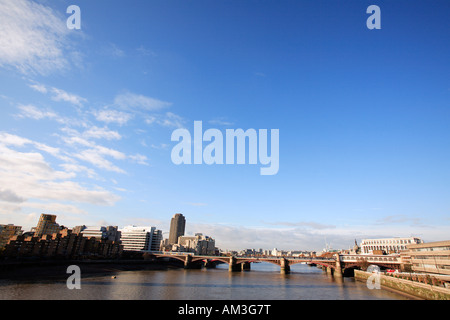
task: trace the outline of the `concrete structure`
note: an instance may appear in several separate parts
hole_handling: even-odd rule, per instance
[[[420,278],[420,276],[415,275],[402,277],[402,274],[379,274],[381,273],[376,274],[359,270],[356,270],[354,275],[356,280],[365,282],[367,284],[368,281],[378,281],[381,287],[385,287],[424,299],[431,300],[450,300],[450,290],[447,286],[447,282],[431,277],[425,278],[427,277]]]
[[[178,243],[178,239],[180,236],[184,236],[185,230],[186,219],[183,215],[178,213],[179,214],[175,214],[171,220],[169,235],[169,244],[176,244]]]
[[[412,237],[406,238],[392,238],[370,239],[363,239],[361,243],[361,254],[387,254],[398,253],[403,250],[406,250],[408,245],[413,244],[418,244],[423,242],[420,238]]]
[[[121,240],[123,247],[123,251],[142,251],[146,252],[151,251],[159,251],[160,245],[162,238],[162,231],[158,230],[154,227],[146,226],[127,226],[120,230],[121,234]]]
[[[439,274],[450,275],[450,240],[446,241],[443,241],[408,245],[406,251],[402,253],[402,258],[405,264],[406,265],[410,264],[411,271],[416,272]]]
[[[22,234],[22,230],[21,226],[16,226],[12,224],[8,224],[8,225],[1,224],[0,227],[0,249],[3,249],[6,245],[10,239],[12,237],[16,235],[20,235]]]
[[[55,233],[58,233],[61,229],[61,227],[56,222],[56,215],[45,214],[41,214],[37,227],[36,227],[34,236],[39,237],[43,235],[51,235]]]

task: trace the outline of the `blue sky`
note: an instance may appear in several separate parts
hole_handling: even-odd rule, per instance
[[[26,229],[36,225],[40,212],[58,214],[58,222],[69,227],[80,225],[153,225],[167,233],[171,216],[179,211],[187,217],[187,233],[202,232],[215,238],[221,249],[266,248],[320,250],[328,243],[337,248],[349,248],[355,239],[417,235],[426,241],[447,240],[450,229],[449,139],[450,91],[449,1],[362,1],[219,1],[119,1],[103,0],[75,1],[81,9],[81,31],[66,28],[67,8],[73,1],[0,0],[0,223],[13,223]],[[260,165],[174,165],[171,160],[171,132],[180,127],[192,131],[196,119],[207,129],[280,129],[280,171],[274,176],[259,175]],[[368,30],[366,8],[374,3],[381,8],[381,30]]]

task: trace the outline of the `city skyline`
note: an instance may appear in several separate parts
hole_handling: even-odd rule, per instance
[[[76,233],[85,233],[87,229],[89,234],[98,234],[102,229],[105,233],[109,227],[119,231],[126,230],[132,232],[156,232],[159,236],[159,241],[165,240],[170,245],[179,243],[178,238],[183,237],[191,238],[192,236],[203,235],[203,232],[196,231],[188,236],[184,234],[186,223],[186,219],[181,213],[176,213],[172,218],[170,224],[170,229],[175,231],[172,233],[169,231],[164,232],[155,226],[129,225],[121,227],[115,226],[91,226],[81,225],[72,227],[60,225],[56,222],[57,216],[49,214],[42,213],[36,226],[29,228],[29,230],[22,230],[22,226],[11,224],[3,225],[13,227],[21,233],[26,232],[35,232],[34,236],[40,237],[44,234],[51,235],[55,233],[59,233],[64,229],[68,229]],[[408,243],[412,243],[410,239],[414,239],[415,243],[424,243],[420,238],[412,237],[403,238],[399,237],[384,239],[361,239],[360,243],[364,251],[364,246],[367,246],[371,249],[365,249],[367,255],[367,250],[374,250],[371,246],[376,245],[385,248],[386,252],[389,252],[389,247],[396,248],[394,252],[398,252],[400,247],[404,248],[403,240],[408,238]],[[272,248],[252,247],[229,248],[217,247],[217,249],[223,252],[234,251],[257,250],[272,251]],[[322,252],[326,252],[336,250],[354,250],[350,244],[348,247],[334,248],[325,241],[325,245]],[[306,250],[303,248],[280,249],[273,246],[273,250],[281,252],[293,251],[314,252],[321,250]],[[173,238],[178,234],[177,241],[171,239],[171,233]],[[166,234],[169,236],[164,238],[162,234]],[[153,251],[160,251],[155,248],[154,246]],[[353,245],[357,245],[357,239]],[[208,235],[207,238],[213,238]],[[181,227],[180,231],[177,227]]]
[[[67,29],[69,1],[0,0],[0,224],[13,223],[26,229],[35,226],[41,213],[56,214],[60,225],[150,225],[169,232],[171,216],[180,211],[187,219],[186,234],[205,233],[214,238],[218,247],[229,249],[258,248],[319,251],[329,244],[334,248],[348,248],[356,239],[418,236],[426,242],[448,240],[450,225],[448,121],[450,95],[448,58],[450,54],[447,1],[438,0],[431,6],[425,1],[374,1],[381,7],[381,30],[367,29],[367,3],[352,1],[284,1],[191,1],[76,1],[81,10],[80,29]],[[202,121],[204,130],[251,129],[279,130],[279,166],[275,175],[260,175],[261,164],[176,165],[171,158],[173,131],[182,128],[194,133],[194,121]]]

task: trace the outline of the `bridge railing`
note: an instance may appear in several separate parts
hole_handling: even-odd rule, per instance
[[[194,253],[190,252],[183,252],[165,251],[149,251],[145,253],[154,254],[171,255],[195,255]]]
[[[279,256],[266,256],[262,257],[254,256],[234,256],[235,258],[244,259],[266,260],[275,259],[280,259],[284,258],[290,260],[295,260],[308,262],[313,261],[335,261],[335,259],[333,258],[317,257],[313,258],[301,257]],[[195,254],[192,252],[186,252],[164,251],[149,251],[145,253],[147,253],[151,254],[166,255],[170,256],[171,255],[189,255],[198,257],[202,256],[207,257],[229,257],[231,256],[226,256],[220,255],[216,256],[206,255],[201,255]]]
[[[384,262],[385,263],[396,263],[400,264],[401,262],[400,256],[382,255],[342,255],[339,259],[343,262],[362,262],[364,261],[378,263]]]

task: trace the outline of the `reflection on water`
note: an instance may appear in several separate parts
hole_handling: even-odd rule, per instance
[[[291,273],[286,275],[280,274],[279,267],[268,263],[251,264],[252,271],[228,273],[228,265],[218,265],[216,269],[186,270],[182,269],[168,270],[124,271],[115,273],[115,280],[110,275],[102,276],[82,277],[81,284],[81,290],[68,290],[65,280],[54,281],[46,280],[20,281],[0,280],[0,299],[95,299],[106,300],[110,299],[157,300],[199,300],[203,299],[222,300],[294,300],[317,299],[331,300],[382,299],[406,299],[401,295],[383,290],[369,290],[363,282],[357,282],[352,278],[345,278],[338,280],[328,275],[317,268],[299,264],[291,266]]]

